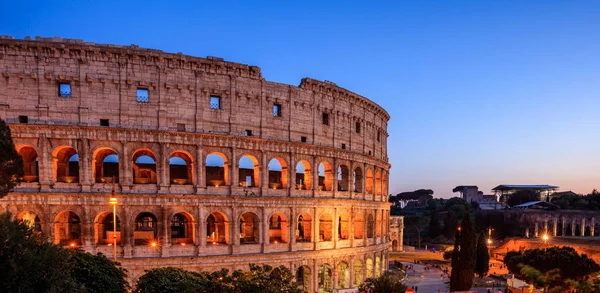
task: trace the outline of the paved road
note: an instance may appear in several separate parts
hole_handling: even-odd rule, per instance
[[[409,276],[407,277],[406,284],[409,288],[414,287],[412,286],[418,287],[418,291],[415,293],[433,293],[442,292],[444,293],[449,292],[449,279],[446,275],[442,278],[439,276],[443,273],[441,271],[433,268],[426,270],[424,265],[414,264],[407,262],[403,262],[403,264],[408,265],[406,264],[413,265],[413,270],[409,272]],[[478,293],[487,293],[487,290],[491,288],[475,288],[471,290]],[[495,293],[498,291],[493,291],[491,292]]]

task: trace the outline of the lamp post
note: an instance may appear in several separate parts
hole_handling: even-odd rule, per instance
[[[117,230],[116,213],[117,198],[116,198],[114,186],[114,181],[115,179],[113,175],[113,185],[112,189],[111,198],[109,199],[109,203],[113,205],[113,246],[114,260],[116,263],[117,259],[117,238],[116,234]]]

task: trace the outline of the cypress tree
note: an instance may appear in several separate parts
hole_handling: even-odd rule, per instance
[[[6,196],[8,192],[12,190],[16,185],[20,183],[23,176],[23,160],[16,150],[13,142],[10,129],[7,125],[4,120],[0,119],[0,198]]]
[[[459,249],[460,233],[460,229],[459,231],[455,231],[455,240],[452,255],[451,261],[451,265],[452,269],[450,277],[450,290],[452,291],[456,290],[457,286],[459,270],[460,272],[461,268],[461,267],[459,259],[460,250]]]
[[[489,263],[490,257],[488,249],[487,244],[485,233],[482,232],[478,237],[477,246],[476,262],[475,267],[475,271],[479,276],[481,278],[487,275],[489,271]]]
[[[470,213],[466,212],[461,223],[460,250],[459,254],[460,268],[458,272],[458,279],[456,283],[456,288],[453,290],[462,291],[466,291],[470,289],[473,284],[476,253],[476,234],[470,217]]]
[[[434,238],[438,236],[442,233],[442,229],[441,228],[439,214],[437,211],[433,211],[433,212],[430,219],[429,228],[429,237]]]

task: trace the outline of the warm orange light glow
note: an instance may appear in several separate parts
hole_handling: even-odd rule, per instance
[[[108,246],[112,246],[112,243],[109,243]]]
[[[154,241],[152,241],[151,244],[152,247],[156,247],[157,245],[158,244]]]
[[[109,203],[113,205],[116,205],[117,203],[117,199],[116,197],[112,197],[109,199]]]
[[[491,245],[492,244],[492,240],[490,239],[487,240],[488,245]]]
[[[70,247],[74,247],[77,245],[75,243],[71,243],[70,246]]]
[[[274,241],[275,244],[279,243],[277,242],[279,241]]]
[[[217,243],[213,241],[212,244],[214,245],[218,244]]]
[[[549,240],[549,236],[547,234],[543,234],[542,238],[544,241],[548,241]]]
[[[185,246],[186,244],[182,242],[181,245],[181,246]]]

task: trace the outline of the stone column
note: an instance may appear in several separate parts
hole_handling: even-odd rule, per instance
[[[546,234],[550,234],[548,230],[548,219],[546,219],[548,218],[544,219],[544,233]]]
[[[82,187],[82,191],[87,192],[91,190],[92,181],[90,172],[92,167],[90,166],[91,156],[89,149],[89,139],[84,139],[80,141],[81,149],[81,154],[79,158],[79,182]]]
[[[534,237],[537,237],[535,238],[539,237],[538,232],[538,224],[539,223],[535,222],[534,227]]]
[[[317,208],[314,208],[314,217],[313,226],[314,228],[312,236],[314,240],[315,245],[314,249],[317,250],[318,250],[318,244],[320,241],[320,232],[319,234],[320,224],[319,217]]]
[[[558,223],[558,219],[559,218],[555,217],[553,219],[553,235],[555,238],[558,234],[557,233]]]
[[[160,251],[161,251],[161,256],[166,257],[168,257],[168,252],[171,245],[170,240],[171,242],[170,231],[170,220],[169,213],[170,215],[170,210],[165,207],[161,207],[161,218],[163,218],[159,220],[161,223],[162,228],[161,226],[159,237],[161,243],[162,243]]]
[[[355,209],[353,208],[352,207],[350,211],[349,226],[349,237],[350,247],[354,247],[354,227],[355,213]]]
[[[127,142],[125,141],[121,141],[122,147],[122,151],[119,157],[119,168],[120,166],[119,181],[122,186],[128,186],[132,185],[132,174],[131,161],[128,149]]]
[[[576,225],[576,219],[572,219],[571,224],[571,236],[575,236],[576,232],[575,233]]]
[[[203,148],[199,145],[196,148],[196,173],[195,180],[196,190],[198,194],[198,189],[205,189],[206,187],[205,161]]]
[[[594,237],[595,235],[595,218],[593,217],[591,218],[590,227],[590,236]]]
[[[262,208],[262,215],[263,221],[262,225],[264,234],[263,235],[263,247],[270,243],[269,234],[269,220],[266,209],[264,208]]]
[[[580,226],[581,234],[582,237],[585,236],[585,225],[586,221],[585,218],[582,218],[581,223],[581,228]]]
[[[366,210],[363,210],[362,212],[364,221],[363,222],[363,240],[364,246],[367,246],[368,244],[367,239],[368,239],[367,235],[368,233],[367,228],[368,230],[368,214]]]
[[[332,163],[332,168],[331,173],[332,171],[331,190],[331,196],[335,198],[338,190],[338,186],[339,182],[338,177],[339,167],[336,158],[333,158]]]
[[[239,224],[240,219],[238,215],[238,209],[237,205],[233,205],[232,209],[232,213],[231,220],[232,231],[230,234],[230,243],[234,246],[239,246],[240,244],[240,222]],[[232,251],[236,251],[235,249]]]
[[[332,228],[334,229],[333,234],[332,232],[333,238],[333,246],[335,250],[337,247],[338,240],[341,236],[338,232],[340,228],[339,227],[340,225],[338,213],[338,209],[336,208],[334,208]]]
[[[40,185],[40,190],[50,192],[50,185],[53,183],[52,178],[53,166],[52,161],[52,157],[51,150],[48,149],[48,140],[43,133],[38,140],[39,142],[40,150],[38,155],[39,157],[38,161],[39,165],[38,173]]]
[[[525,226],[525,238],[529,238],[529,229],[531,229],[527,226],[526,228]]]
[[[349,274],[349,283],[348,281],[349,288],[354,288],[354,257],[351,257],[349,262],[350,262],[348,266],[350,271]]]
[[[157,166],[156,166],[158,186],[162,193],[166,193],[169,186],[170,186],[169,177],[169,155],[167,150],[168,146],[168,143],[160,143],[160,151],[159,158],[157,158]]]
[[[201,250],[206,247],[207,239],[207,232],[206,227],[207,229],[206,222],[206,216],[202,207],[198,207],[198,211],[199,219],[198,218],[199,225],[198,225],[200,238],[199,243],[199,255],[202,255],[203,251]]]
[[[312,172],[312,181],[313,179],[312,185],[313,197],[315,197],[317,192],[319,183],[318,166],[319,163],[318,163],[316,158],[314,156],[311,163],[312,164],[311,168]]]
[[[567,221],[566,217],[562,216],[561,227],[561,236],[567,236],[566,233],[566,228],[565,230],[566,225],[566,221]]]
[[[121,220],[121,227],[122,239],[124,254],[124,258],[132,258],[133,252],[133,246],[135,245],[134,236],[134,225],[133,221],[136,219],[132,218],[136,215],[130,214],[129,206],[122,205],[118,205],[122,212],[123,217]]]
[[[290,208],[290,215],[288,229],[289,227],[289,251],[295,251],[295,247],[296,241],[295,233],[297,225],[297,219],[294,208]]]
[[[338,262],[339,261],[334,261],[332,265],[333,288],[340,288],[339,283],[339,273],[337,268]]]

